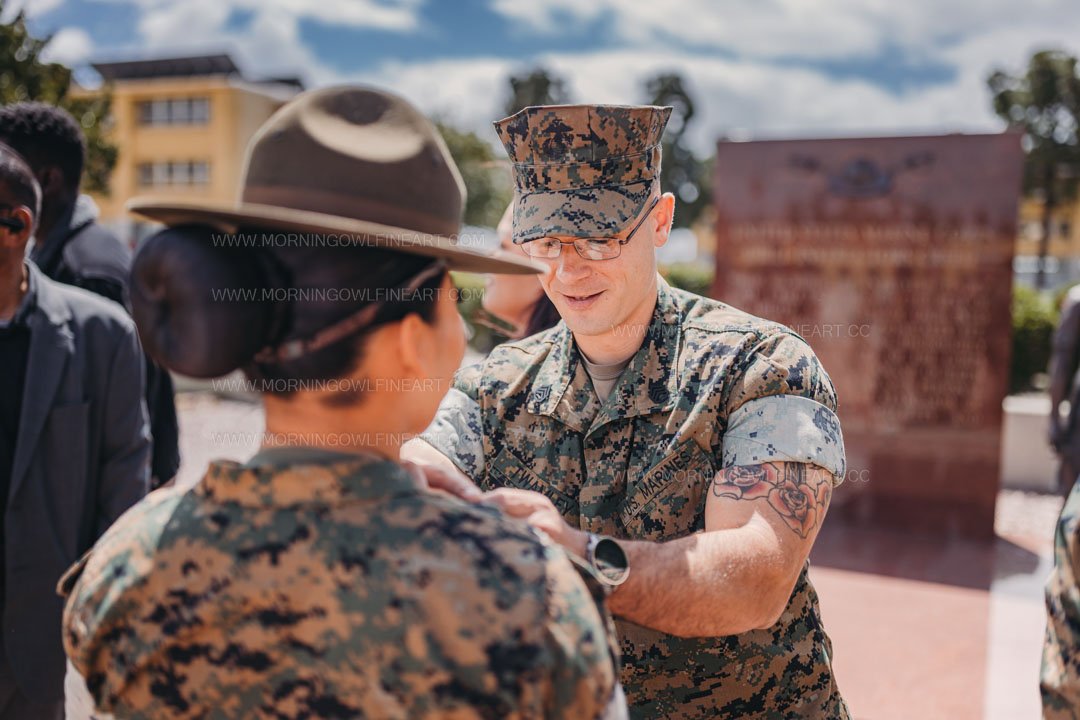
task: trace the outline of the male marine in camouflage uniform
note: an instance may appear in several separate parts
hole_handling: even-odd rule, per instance
[[[806,342],[788,329],[715,301],[671,288],[656,273],[655,248],[667,241],[675,199],[658,188],[661,137],[670,107],[585,106],[530,107],[495,124],[512,161],[516,184],[513,240],[552,268],[540,281],[564,319],[555,329],[496,348],[481,364],[461,371],[424,440],[471,477],[507,512],[527,519],[579,555],[602,534],[618,539],[630,557],[630,578],[609,597],[624,651],[622,678],[633,716],[643,718],[848,718],[832,672],[830,640],[823,629],[816,595],[807,575],[807,557],[846,464],[832,383]],[[437,461],[430,448],[414,446],[411,456]]]
[[[1074,483],[1059,518],[1055,540],[1055,566],[1046,588],[1046,602],[1048,619],[1042,659],[1041,686],[1043,717],[1047,720],[1077,720],[1080,716],[1080,483]]]

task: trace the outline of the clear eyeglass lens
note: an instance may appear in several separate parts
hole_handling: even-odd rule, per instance
[[[599,238],[589,239],[577,239],[574,244],[579,254],[586,259],[595,260],[609,259],[617,256],[619,251],[619,245],[617,240],[608,238]],[[524,249],[531,257],[543,259],[554,259],[560,256],[564,243],[555,238],[540,238],[524,243]]]
[[[597,238],[599,239],[587,239],[584,243],[584,252],[582,253],[587,259],[594,260],[599,260],[612,258],[618,254],[619,246],[617,240],[609,239]]]
[[[524,243],[524,250],[532,257],[544,259],[550,259],[557,258],[560,252],[561,248],[559,241],[553,238],[539,238]]]

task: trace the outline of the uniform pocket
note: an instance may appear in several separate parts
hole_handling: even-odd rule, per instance
[[[579,505],[577,499],[559,489],[550,481],[544,480],[508,450],[504,447],[490,464],[489,473],[492,482],[495,486],[508,487],[530,490],[541,493],[551,499],[556,508],[564,518],[573,518],[576,524]]]
[[[648,470],[632,487],[620,509],[621,520],[630,537],[635,539],[666,540],[684,536],[704,528],[704,506],[705,492],[715,473],[712,457],[691,439],[681,444],[675,451]]]

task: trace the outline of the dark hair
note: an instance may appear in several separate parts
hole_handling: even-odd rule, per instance
[[[342,378],[361,361],[365,338],[377,326],[398,320],[415,311],[427,323],[434,322],[437,289],[446,273],[437,274],[408,296],[390,293],[436,261],[432,258],[372,247],[326,247],[313,243],[291,243],[289,247],[267,247],[274,231],[240,230],[241,243],[221,242],[230,236],[206,226],[185,226],[163,230],[144,242],[133,263],[131,297],[134,317],[146,350],[159,363],[180,373],[196,377],[217,377],[241,368],[260,390],[277,395],[291,395],[299,381],[324,381]],[[254,357],[261,349],[293,339],[305,338],[354,313],[369,302],[384,300],[373,321],[350,336],[317,351],[285,362],[256,363]],[[308,295],[341,296],[311,301]]]
[[[527,337],[551,328],[561,320],[558,310],[545,293],[542,293],[534,304],[531,311],[522,336]]]
[[[24,159],[14,150],[8,146],[0,143],[0,182],[10,194],[13,201],[30,209],[35,223],[40,213],[41,199],[41,192],[40,187],[31,169]]]
[[[46,166],[55,166],[60,168],[66,179],[68,188],[74,191],[78,189],[84,165],[86,151],[84,135],[80,126],[68,112],[56,106],[40,102],[21,102],[0,107],[0,139],[20,153],[28,162],[35,172]]]

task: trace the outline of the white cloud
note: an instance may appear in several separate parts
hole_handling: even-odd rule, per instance
[[[150,53],[160,56],[228,50],[251,77],[270,75],[301,75],[311,86],[343,81],[340,72],[318,59],[314,51],[303,43],[300,34],[300,23],[306,20],[356,28],[370,28],[390,32],[408,33],[419,29],[419,14],[424,0],[280,0],[95,0],[101,2],[133,4],[138,13],[137,29],[140,43],[127,51],[127,57]],[[239,11],[251,13],[251,20],[240,30],[228,27],[229,20]],[[63,0],[33,0],[37,2],[59,1]]]
[[[150,53],[161,56],[228,50],[246,73],[256,78],[271,75],[301,75],[310,86],[344,81],[341,73],[319,59],[312,48],[305,45],[300,36],[300,21],[311,20],[353,27],[369,27],[392,32],[408,32],[419,28],[419,10],[423,0],[395,0],[380,2],[373,0],[324,0],[320,4],[303,0],[186,0],[182,3],[169,0],[98,0],[104,2],[123,2],[135,5],[139,13],[137,24],[139,44],[127,52],[126,57]],[[227,26],[235,11],[250,11],[251,19],[239,30]]]
[[[397,91],[431,116],[443,118],[461,127],[476,131],[492,142],[497,138],[490,124],[503,116],[502,110],[509,93],[508,78],[512,70],[517,69],[517,63],[503,58],[483,57],[458,60],[440,60],[410,63],[390,62],[373,71],[350,79],[374,84]]]
[[[876,0],[675,0],[663,3],[652,0],[532,0],[526,4],[512,0],[490,0],[492,10],[531,32],[555,34],[563,31],[568,23],[582,23],[604,18],[618,38],[647,52],[663,48],[677,49],[689,44],[699,48],[722,50],[745,58],[853,58],[871,56],[886,47],[896,47],[918,60],[939,52],[942,48],[996,29],[1025,25],[1052,32],[1061,27],[1080,27],[1080,4],[1074,0],[1030,0],[1024,4],[1009,0],[951,0],[947,2]]]
[[[42,59],[48,62],[56,62],[69,66],[77,66],[89,60],[94,51],[94,45],[92,39],[86,31],[80,28],[66,27],[56,32],[53,36],[51,41],[42,52]]]
[[[205,0],[185,0],[181,3],[174,0],[95,0],[99,2],[133,4],[144,16],[152,14],[168,17],[192,17],[195,10],[210,11],[210,19],[197,21],[200,27],[211,26],[220,30],[233,11],[250,11],[256,15],[269,14],[292,18],[296,20],[312,20],[334,25],[397,32],[410,32],[419,28],[419,12],[425,0],[321,0],[315,3],[308,0],[216,0],[212,3]],[[172,34],[191,35],[190,27],[182,25],[170,27]],[[64,0],[31,0],[35,2],[61,2]]]
[[[231,13],[231,9],[227,3],[220,0],[187,0],[179,3],[157,3],[145,7],[137,25],[138,31],[144,43],[151,48],[160,48],[183,43],[185,39],[198,39],[197,42],[205,42],[211,37],[221,33]]]
[[[696,150],[709,154],[718,136],[729,134],[770,137],[921,132],[990,131],[1001,128],[991,111],[985,77],[997,66],[1020,69],[1032,50],[1049,45],[1080,50],[1074,29],[1080,25],[1080,3],[1075,0],[1030,0],[1022,9],[1012,0],[957,0],[932,6],[930,0],[897,3],[893,0],[689,0],[661,4],[652,0],[512,0],[490,0],[492,9],[532,32],[562,32],[570,23],[610,22],[620,45],[615,48],[545,53],[523,60],[486,56],[385,63],[366,73],[348,73],[326,64],[299,36],[302,19],[405,33],[421,30],[421,0],[326,0],[321,4],[297,0],[101,0],[130,2],[138,8],[141,46],[163,54],[228,48],[250,75],[303,73],[310,86],[362,80],[397,90],[431,114],[440,115],[495,142],[490,123],[503,115],[510,73],[542,64],[566,79],[576,101],[631,103],[644,101],[643,80],[660,72],[675,71],[684,77],[699,108],[689,136]],[[887,47],[900,54],[908,64],[948,67],[954,76],[939,83],[893,91],[869,79],[840,78],[820,68],[823,58],[855,64],[860,57],[878,57]],[[225,28],[236,9],[251,12],[251,20],[238,30]],[[72,35],[66,42],[78,52],[80,39]]]
[[[419,10],[422,4],[422,0],[397,0],[388,3],[371,0],[320,0],[316,3],[309,0],[242,0],[238,3],[254,9],[271,9],[283,11],[298,17],[320,21],[328,24],[375,28],[388,31],[406,32],[416,30],[419,26]]]
[[[690,141],[699,152],[709,153],[719,135],[767,137],[997,131],[1002,125],[992,112],[985,78],[997,67],[1020,71],[1033,50],[1054,46],[1080,52],[1075,30],[1080,24],[1080,3],[1073,0],[1036,0],[1020,9],[1012,0],[959,0],[931,8],[928,2],[896,3],[889,0],[732,0],[721,5],[705,0],[686,0],[676,3],[557,0],[540,0],[528,4],[492,0],[492,8],[535,32],[559,32],[567,23],[595,21],[602,16],[626,41],[620,49],[542,54],[532,59],[566,79],[576,102],[634,103],[644,101],[643,80],[661,72],[674,71],[684,76],[699,111],[690,127]],[[376,76],[425,102],[430,96],[463,99],[451,106],[463,125],[486,132],[490,120],[500,116],[507,89],[506,73],[523,64],[483,60],[491,87],[485,92],[468,72],[456,79],[470,61],[422,62],[383,68]],[[896,92],[873,80],[832,75],[815,62],[879,54],[886,46],[906,51],[909,62],[947,67],[953,77]],[[694,43],[720,38],[740,51],[736,55],[702,52],[683,43],[659,41],[663,29]]]
[[[897,94],[862,79],[838,79],[816,69],[794,67],[766,61],[707,58],[683,52],[623,50],[588,53],[548,53],[534,60],[567,80],[572,98],[578,102],[635,103],[644,101],[643,81],[661,72],[675,71],[683,76],[698,108],[688,138],[698,153],[709,154],[720,135],[762,137],[894,134],[999,130],[1000,125],[992,113],[984,79],[992,66],[980,45],[963,45],[954,50],[957,62],[968,63],[952,82]],[[510,73],[529,66],[497,58],[387,64],[362,79],[395,89],[418,104],[426,112],[439,114],[494,141],[490,123],[503,115]],[[1027,51],[1003,53],[1000,45],[993,59],[1008,61],[1011,54],[1019,64]],[[1016,42],[1011,38],[998,38],[998,42]]]

